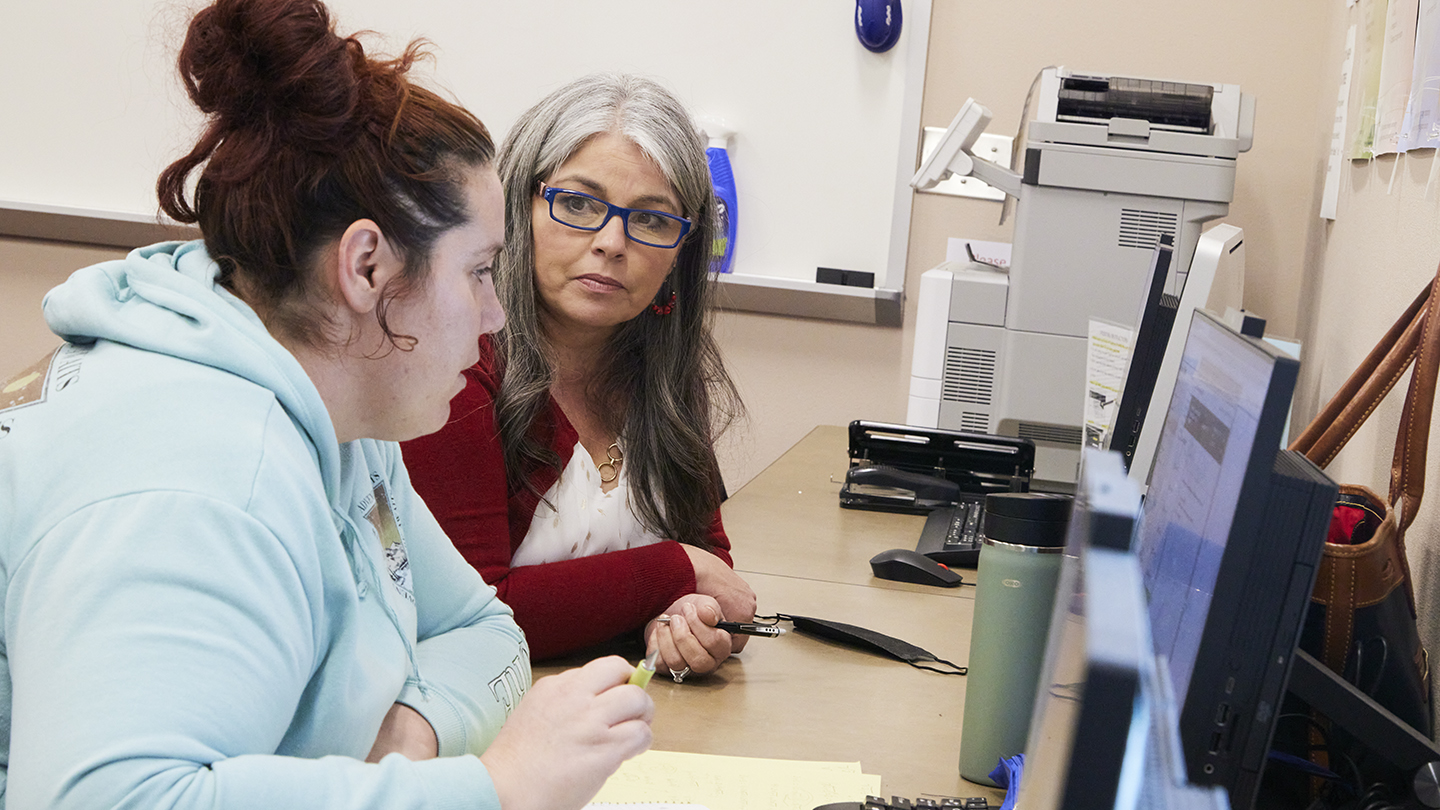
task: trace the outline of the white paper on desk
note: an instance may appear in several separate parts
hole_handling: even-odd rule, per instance
[[[702,805],[694,804],[652,803],[590,803],[585,806],[584,810],[710,810]]]
[[[881,789],[881,777],[860,773],[860,763],[783,760],[651,751],[627,761],[602,787],[594,802],[614,804],[638,804],[662,802],[702,804],[710,810],[790,810],[843,801],[863,801],[867,795],[878,795]]]
[[[1320,210],[1322,218],[1334,220],[1336,216],[1340,177],[1344,160],[1345,138],[1348,115],[1348,105],[1355,52],[1356,36],[1356,25],[1351,25],[1348,30],[1335,115],[1328,163]],[[1436,0],[1424,0],[1431,3]]]
[[[1384,49],[1381,59],[1374,148],[1375,156],[1397,152],[1414,69],[1418,0],[1390,0],[1387,10]]]
[[[1012,247],[1011,243],[998,242],[952,237],[947,240],[946,262],[954,262],[967,263],[971,260],[966,251],[966,245],[968,244],[976,259],[982,263],[1005,269],[1010,267]]]
[[[1086,365],[1086,393],[1084,405],[1084,446],[1104,448],[1113,427],[1133,347],[1134,330],[1119,324],[1099,319],[1091,319],[1089,323],[1088,346]]]
[[[1403,127],[1398,148],[1401,152],[1413,149],[1434,148],[1440,145],[1440,93],[1440,0],[1420,0],[1415,42],[1410,93]]]

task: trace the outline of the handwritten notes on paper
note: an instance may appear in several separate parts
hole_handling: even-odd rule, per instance
[[[861,773],[859,763],[800,761],[649,751],[627,761],[604,785],[590,807],[606,804],[651,805],[658,803],[700,804],[709,810],[790,810],[843,801],[864,801],[864,797],[881,793],[881,777]]]

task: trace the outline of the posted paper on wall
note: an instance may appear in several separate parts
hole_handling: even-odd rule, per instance
[[[1390,0],[1386,14],[1386,25],[1379,81],[1379,94],[1376,112],[1374,155],[1395,153],[1398,148],[1415,65],[1415,55],[1418,0]]]
[[[1359,82],[1360,92],[1359,104],[1355,110],[1357,124],[1349,155],[1350,159],[1369,159],[1374,157],[1374,146],[1376,115],[1379,93],[1381,60],[1384,54],[1385,28],[1387,0],[1362,0],[1362,24],[1357,34],[1358,39],[1356,49],[1358,62],[1354,72],[1354,81]]]
[[[1333,221],[1336,217],[1340,178],[1344,160],[1345,138],[1348,115],[1348,105],[1354,61],[1356,38],[1356,25],[1351,25],[1347,33],[1346,43],[1332,133],[1329,158],[1321,203],[1320,216]]]
[[[1417,27],[1415,37],[1413,70],[1409,99],[1398,150],[1434,148],[1440,145],[1440,117],[1436,117],[1440,104],[1440,0],[1420,0]]]

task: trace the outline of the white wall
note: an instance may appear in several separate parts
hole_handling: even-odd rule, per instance
[[[896,164],[915,147],[902,136],[904,115],[917,111],[929,0],[906,3],[920,18],[909,22],[893,50],[878,55],[863,48],[854,34],[852,10],[832,0],[732,0],[708,10],[664,0],[627,0],[624,12],[589,0],[461,1],[328,0],[340,31],[381,31],[362,40],[371,52],[395,54],[414,36],[428,39],[436,59],[415,69],[477,114],[499,137],[540,97],[581,74],[604,70],[639,73],[660,79],[700,117],[714,118],[735,131],[731,144],[742,236],[736,240],[736,273],[813,281],[818,266],[874,272],[881,287],[888,285]],[[163,167],[190,149],[202,119],[186,98],[173,64],[187,23],[186,8],[169,0],[90,0],[65,3],[9,3],[0,12],[0,75],[0,108],[7,112],[0,134],[0,154],[11,156],[0,176],[0,205],[5,201],[149,214],[154,210],[154,180]],[[797,185],[831,204],[793,204]]]

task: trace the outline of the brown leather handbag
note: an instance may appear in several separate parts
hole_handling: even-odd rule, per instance
[[[1405,534],[1420,508],[1424,492],[1427,445],[1440,362],[1440,322],[1434,303],[1440,300],[1440,271],[1291,446],[1322,468],[1329,464],[1414,361],[1414,368],[1403,409],[1392,462],[1388,501],[1364,486],[1341,485],[1300,646],[1427,737],[1432,734],[1431,696],[1427,655],[1418,633],[1414,593],[1405,550]],[[1333,760],[1329,767],[1343,771]]]

